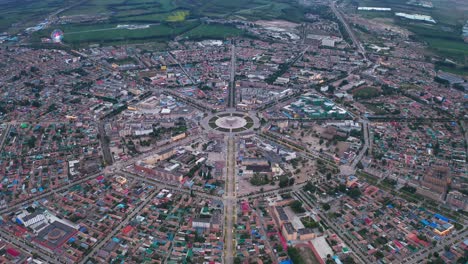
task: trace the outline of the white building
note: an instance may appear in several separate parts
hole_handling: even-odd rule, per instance
[[[421,21],[433,23],[435,24],[436,22],[432,17],[427,15],[413,14],[402,13],[398,12],[400,13],[395,13],[396,16],[401,17],[412,20],[416,20]]]

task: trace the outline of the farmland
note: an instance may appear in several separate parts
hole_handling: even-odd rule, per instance
[[[432,1],[433,8],[411,5],[407,4],[406,0],[360,0],[356,1],[349,1],[349,3],[354,9],[358,6],[385,7],[391,8],[392,12],[360,11],[356,13],[368,19],[379,18],[393,18],[395,24],[399,26],[407,29],[414,34],[414,39],[427,44],[430,50],[436,54],[450,59],[466,65],[468,60],[468,44],[463,42],[461,35],[461,29],[463,25],[468,17],[468,4],[455,0],[443,0]],[[436,22],[436,25],[400,19],[394,16],[394,12],[404,12],[414,14],[430,15]]]
[[[65,28],[65,43],[79,46],[93,43],[108,44],[115,44],[115,42],[128,43],[152,41],[162,41],[167,40],[190,30],[198,26],[199,22],[185,22],[187,23],[173,24],[155,24],[145,28],[135,29],[117,28],[115,24],[77,25],[67,25]],[[36,34],[36,38],[43,37],[48,35],[48,31],[44,30]]]
[[[182,37],[186,37],[190,39],[202,39],[206,38],[221,39],[228,37],[243,35],[243,31],[233,27],[221,25],[209,25],[203,24],[189,31],[182,35]]]
[[[98,21],[82,23],[68,23],[57,26],[65,32],[64,42],[75,47],[84,46],[94,43],[105,44],[149,42],[163,42],[178,36],[188,39],[202,39],[206,38],[223,39],[228,37],[245,35],[243,31],[232,26],[208,24],[204,24],[199,21],[201,17],[248,19],[254,20],[259,19],[283,19],[296,22],[302,21],[305,12],[296,4],[281,0],[274,1],[258,0],[251,1],[245,0],[236,1],[214,0],[209,1],[167,0],[148,1],[144,0],[89,0],[65,11],[60,15],[69,18],[77,15],[98,16],[104,16],[108,18],[104,21]],[[53,29],[49,28],[34,33],[31,39],[37,43],[43,37],[47,37]],[[130,29],[121,27],[125,24],[137,27]]]
[[[27,27],[32,25],[31,20],[40,19],[44,17],[51,12],[59,9],[64,8],[74,3],[74,1],[66,0],[62,1],[52,0],[35,1],[21,0],[2,0],[0,3],[0,32],[7,31],[5,30],[9,29],[13,32],[17,32],[18,28],[22,28]]]

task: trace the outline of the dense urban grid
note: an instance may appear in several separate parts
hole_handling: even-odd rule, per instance
[[[365,6],[359,1],[302,1],[282,10],[286,15],[254,18],[265,9],[271,11],[287,3],[280,1],[236,9],[233,5],[228,17],[212,16],[175,6],[170,9],[171,1],[155,1],[157,8],[167,8],[167,13],[137,13],[141,9],[155,8],[149,2],[112,0],[111,13],[97,0],[59,3],[52,12],[36,14],[13,24],[0,35],[0,263],[279,263],[283,264],[348,263],[466,263],[468,259],[468,172],[467,168],[468,132],[468,74],[467,61],[468,21],[459,37],[462,62],[423,41],[403,23],[415,28],[438,25],[440,18],[416,11],[437,9],[427,0],[404,1],[407,12],[392,5]],[[9,16],[0,12],[0,30]],[[186,0],[194,11],[203,7]],[[301,9],[302,19],[293,19]]]

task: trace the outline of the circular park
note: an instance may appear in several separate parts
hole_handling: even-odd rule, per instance
[[[224,112],[211,115],[205,118],[202,123],[205,128],[209,130],[214,131],[225,133],[239,133],[247,131],[253,129],[254,127],[258,127],[258,119],[254,116],[249,115],[248,113],[240,112]]]

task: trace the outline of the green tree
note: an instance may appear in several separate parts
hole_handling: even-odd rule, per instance
[[[291,209],[296,213],[304,213],[305,211],[305,209],[303,207],[302,202],[301,202],[297,200],[293,201],[290,205]]]
[[[304,186],[304,190],[307,191],[312,192],[310,193],[315,192],[316,188],[310,181]]]
[[[352,198],[355,199],[359,198],[361,196],[361,192],[359,188],[353,188],[349,190],[347,194]]]
[[[305,263],[305,262],[298,249],[297,249],[293,247],[288,247],[287,252],[288,255],[291,259],[294,264],[301,264]]]
[[[289,183],[289,180],[287,176],[281,176],[280,179],[279,183],[279,187],[282,188],[287,187]]]

